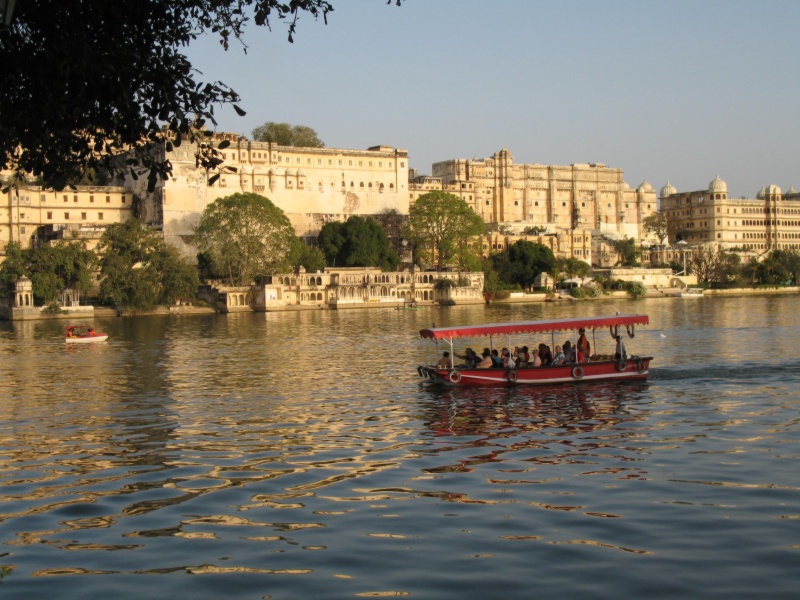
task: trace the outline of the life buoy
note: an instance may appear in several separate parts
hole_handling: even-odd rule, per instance
[[[507,380],[512,383],[515,383],[518,379],[518,375],[516,371],[512,369],[508,371],[507,376]]]
[[[619,372],[624,372],[627,368],[627,361],[622,359],[617,362],[616,367]]]
[[[584,375],[584,369],[580,366],[575,366],[572,370],[572,377],[576,379],[581,379]]]
[[[454,383],[458,383],[461,379],[461,375],[460,371],[456,370],[451,370],[449,373],[449,380]]]
[[[640,360],[638,360],[636,364],[638,373],[644,373],[645,369],[646,371],[646,366],[644,361]]]
[[[626,329],[628,337],[630,338],[634,338],[635,334],[635,325],[631,323],[626,325]]]

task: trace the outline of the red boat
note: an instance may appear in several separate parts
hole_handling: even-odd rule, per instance
[[[435,366],[418,366],[417,371],[420,376],[436,383],[451,385],[537,385],[587,381],[631,380],[648,378],[651,357],[623,354],[619,357],[613,353],[604,355],[595,353],[588,360],[536,367],[493,368],[468,368],[460,364],[450,368]],[[456,356],[453,351],[453,343],[455,339],[489,337],[490,348],[496,336],[503,339],[507,348],[511,348],[511,336],[551,333],[552,347],[556,345],[555,332],[568,332],[573,347],[577,346],[578,335],[581,329],[591,333],[594,342],[596,331],[608,329],[613,339],[609,344],[616,351],[616,336],[634,338],[636,325],[646,325],[650,322],[648,316],[634,314],[570,319],[547,320],[471,326],[424,329],[420,330],[421,337],[437,341],[443,340],[449,344],[451,357]]]
[[[92,327],[84,325],[71,325],[66,327],[65,340],[66,343],[90,343],[104,341],[108,339],[108,334],[95,331]]]

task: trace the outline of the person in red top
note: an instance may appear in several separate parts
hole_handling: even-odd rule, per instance
[[[576,347],[578,352],[584,356],[578,356],[578,362],[580,363],[587,362],[590,355],[590,345],[587,338],[585,334],[585,329],[581,328],[579,331],[579,336]]]

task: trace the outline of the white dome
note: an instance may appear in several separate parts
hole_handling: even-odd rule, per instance
[[[717,175],[714,180],[710,182],[708,190],[712,193],[728,193],[727,184]]]
[[[780,187],[776,185],[773,184],[769,186],[768,187],[766,191],[768,195],[772,196],[777,195],[781,195],[782,191]]]
[[[671,195],[678,193],[676,188],[668,181],[662,188],[660,192],[660,197],[665,198]]]
[[[766,190],[765,187],[762,187],[760,191],[757,193],[756,198],[757,199],[764,199],[766,194]]]
[[[653,192],[654,190],[651,184],[645,180],[640,185],[637,191],[644,193]]]

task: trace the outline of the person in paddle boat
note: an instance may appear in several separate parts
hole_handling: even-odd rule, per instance
[[[482,360],[477,364],[476,368],[481,369],[485,369],[492,368],[493,362],[491,358],[491,353],[489,349],[485,348],[482,354]]]
[[[446,369],[453,369],[453,364],[448,351],[444,351],[442,356],[437,363],[437,368]]]

